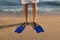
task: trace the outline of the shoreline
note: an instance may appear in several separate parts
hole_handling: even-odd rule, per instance
[[[5,17],[3,16],[8,17],[6,16],[10,17],[8,16],[13,17],[20,17],[24,16],[24,15],[23,11],[19,12],[0,12],[0,17]],[[39,16],[43,15],[41,16],[46,15],[60,15],[60,12],[45,12],[37,11],[37,15],[41,15]],[[28,11],[28,16],[32,16],[32,12],[30,11]]]

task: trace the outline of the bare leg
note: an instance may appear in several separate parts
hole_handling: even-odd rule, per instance
[[[33,22],[35,22],[36,12],[36,3],[32,3],[32,10],[33,18]]]
[[[38,24],[35,22],[36,12],[36,3],[32,3],[32,7],[33,19],[33,26],[35,27],[33,27],[36,31],[37,33],[44,32],[43,28]]]
[[[24,10],[25,22],[28,22],[27,16],[28,14],[28,4],[24,4]]]

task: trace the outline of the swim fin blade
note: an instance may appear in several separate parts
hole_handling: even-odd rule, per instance
[[[20,25],[15,31],[15,32],[20,33],[24,30],[25,26],[24,25]]]
[[[43,28],[39,25],[38,24],[34,24],[34,29],[35,29],[37,33],[44,32]]]

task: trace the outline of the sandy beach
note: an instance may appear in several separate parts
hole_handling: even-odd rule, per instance
[[[47,14],[43,14],[39,15],[41,14],[37,15],[36,20],[36,22],[40,25],[41,25],[44,30],[44,32],[42,33],[36,33],[36,31],[34,30],[32,25],[27,25],[23,32],[19,34],[14,32],[18,26],[22,24],[24,21],[24,16],[17,16],[19,17],[13,16],[7,16],[9,15],[5,16],[0,16],[0,40],[60,40],[60,14],[56,14],[50,13],[52,14],[45,13]],[[28,18],[29,22],[32,22],[32,17],[30,15]],[[1,13],[2,13],[4,12],[0,12]],[[3,14],[1,14],[1,15],[2,15]]]

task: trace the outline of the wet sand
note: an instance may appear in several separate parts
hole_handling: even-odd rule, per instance
[[[49,15],[51,14],[47,14],[43,15],[38,15],[36,18],[36,22],[41,25],[44,30],[44,32],[42,33],[36,33],[36,32],[31,25],[27,25],[23,32],[19,34],[14,32],[19,25],[24,22],[24,17],[14,17],[10,16],[12,17],[8,16],[0,16],[0,40],[60,40],[60,15],[55,15],[57,14],[53,15],[55,14]],[[32,21],[32,17],[30,17],[28,19],[30,23]]]

